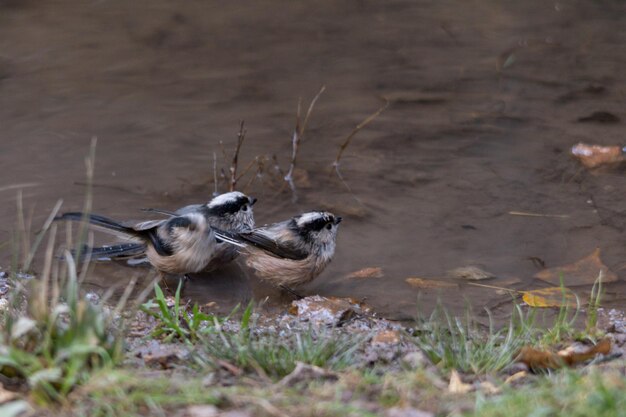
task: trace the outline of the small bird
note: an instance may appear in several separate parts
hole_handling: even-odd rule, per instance
[[[254,216],[252,207],[257,199],[237,191],[222,194],[215,197],[206,204],[200,204],[188,205],[173,212],[165,210],[149,208],[143,210],[172,216],[183,216],[189,214],[199,214],[204,217],[209,226],[220,230],[238,232],[254,229]],[[141,263],[146,251],[145,243],[135,242],[133,243],[125,243],[96,247],[91,250],[92,257],[97,258],[125,259],[132,258],[134,264]],[[238,254],[237,248],[230,244],[221,241],[216,243],[211,260],[203,270],[208,271],[213,270],[230,262],[236,258]]]
[[[289,220],[243,232],[233,233],[224,233],[224,240],[240,247],[242,252],[246,255],[246,264],[253,269],[258,277],[274,285],[281,287],[294,294],[290,287],[295,287],[309,282],[319,275],[333,258],[335,250],[338,225],[342,219],[329,212],[321,211],[312,211],[295,216]]]
[[[203,270],[213,258],[219,233],[210,226],[203,215],[196,213],[189,213],[179,216],[175,216],[168,219],[147,221],[128,226],[106,217],[95,214],[86,214],[79,212],[71,212],[62,214],[54,220],[80,221],[84,219],[94,226],[108,232],[140,240],[150,264],[162,274],[187,274]]]

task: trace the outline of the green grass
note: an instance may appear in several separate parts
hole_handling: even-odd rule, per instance
[[[476,409],[466,416],[494,417],[498,416],[521,417],[585,417],[589,416],[600,417],[617,417],[626,416],[626,378],[622,373],[615,371],[603,371],[596,370],[588,374],[583,374],[575,370],[561,372],[555,375],[541,377],[538,382],[532,385],[507,389],[503,394],[490,398],[478,398],[476,402]]]
[[[537,334],[537,330],[534,325],[534,317],[532,313],[524,313],[520,305],[515,305],[512,318],[507,326],[499,330],[495,330],[490,316],[490,324],[488,329],[482,328],[468,311],[465,318],[453,317],[442,307],[438,306],[429,318],[421,321],[413,338],[414,343],[426,354],[433,363],[447,370],[451,369],[478,374],[498,371],[510,364],[515,355],[521,347],[532,342]]]
[[[180,281],[175,294],[172,308],[168,307],[167,299],[157,283],[154,288],[155,294],[155,299],[147,302],[140,307],[142,311],[156,319],[158,323],[156,328],[152,331],[151,336],[157,338],[163,338],[164,343],[177,339],[188,344],[197,341],[202,334],[212,331],[212,325],[222,320],[213,315],[206,314],[200,311],[197,303],[193,306],[192,310],[188,313],[186,306],[181,304],[181,300],[180,296],[182,285],[182,281]]]
[[[217,391],[205,388],[200,378],[189,378],[181,375],[174,377],[168,374],[153,374],[117,370],[113,371],[108,370],[95,373],[88,383],[80,387],[71,398],[72,402],[68,408],[71,415],[81,415],[95,417],[132,416],[166,416],[171,414],[167,410],[174,411],[179,410],[189,404],[218,404],[222,401],[222,397]]]
[[[205,365],[214,366],[219,366],[219,361],[226,361],[244,370],[253,372],[274,379],[281,378],[293,371],[297,362],[333,369],[341,369],[352,364],[355,360],[354,354],[360,347],[367,337],[360,335],[352,335],[326,329],[316,329],[309,327],[307,331],[287,331],[283,334],[256,331],[256,326],[251,321],[253,304],[250,304],[244,312],[240,325],[240,329],[236,332],[224,330],[222,326],[217,325],[214,333],[207,334],[201,340],[202,351],[201,360]]]
[[[4,323],[0,332],[0,374],[21,380],[28,385],[34,397],[40,402],[59,401],[77,385],[85,381],[93,369],[112,366],[120,360],[122,337],[111,329],[111,315],[103,311],[102,307],[91,303],[81,297],[75,263],[70,253],[66,251],[64,259],[59,261],[53,259],[52,252],[56,228],[52,226],[43,276],[31,283],[30,290],[16,282],[12,297],[12,309],[3,316]],[[51,275],[52,270],[64,270],[65,274],[58,276]],[[20,309],[19,305],[28,299],[26,310]]]
[[[74,258],[69,250],[65,250],[61,258],[55,256],[57,227],[53,220],[61,205],[57,202],[31,246],[29,239],[30,227],[24,220],[22,201],[18,196],[18,225],[14,241],[13,254],[14,264],[10,274],[12,290],[9,309],[2,312],[0,334],[0,374],[26,387],[36,402],[42,403],[63,401],[70,392],[88,379],[92,371],[102,368],[110,368],[122,359],[122,321],[116,318],[123,305],[113,310],[91,303],[82,297],[79,286],[81,281]],[[37,278],[30,281],[28,287],[18,278],[19,272],[28,272],[33,264],[36,252],[47,235],[47,243],[43,267]],[[88,179],[93,166],[88,158]],[[114,330],[112,320],[118,321]],[[92,158],[95,144],[92,144]]]

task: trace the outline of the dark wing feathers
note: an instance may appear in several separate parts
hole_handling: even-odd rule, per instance
[[[279,257],[294,260],[301,260],[307,257],[307,253],[301,250],[295,248],[291,245],[284,243],[280,244],[275,240],[262,233],[262,231],[254,230],[253,231],[245,232],[238,234],[244,242],[271,253]]]
[[[140,223],[137,228],[125,226],[113,220],[103,216],[95,214],[86,214],[79,212],[68,212],[54,219],[57,220],[82,221],[85,217],[89,223],[95,226],[101,227],[112,231],[119,232],[145,240],[150,242],[159,255],[168,256],[172,254],[171,248],[161,239],[157,236],[157,227],[161,225],[163,221],[158,221],[147,229],[146,224]]]

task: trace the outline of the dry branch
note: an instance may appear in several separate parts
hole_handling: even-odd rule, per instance
[[[297,195],[295,185],[293,178],[293,174],[296,164],[297,156],[300,142],[303,136],[314,107],[318,99],[325,90],[325,85],[320,90],[310,103],[305,117],[303,122],[301,122],[301,100],[299,101],[298,106],[296,120],[296,125],[292,137],[292,156],[289,169],[284,179],[289,186],[292,192],[292,202],[297,202]]]
[[[245,138],[246,131],[244,128],[244,121],[241,121],[240,128],[237,138],[237,145],[235,150],[230,168],[230,184],[229,191],[235,191],[236,186],[237,182],[237,169],[239,153],[243,142]]]
[[[363,128],[378,117],[389,105],[389,101],[386,101],[386,103],[374,113],[369,116],[355,127],[352,131],[346,138],[340,147],[339,151],[333,165],[337,171],[343,153],[350,143],[353,137]]]

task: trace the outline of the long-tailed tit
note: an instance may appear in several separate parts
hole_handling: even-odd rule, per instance
[[[222,194],[215,197],[206,204],[199,204],[189,205],[172,212],[159,209],[145,209],[145,211],[160,213],[170,216],[181,216],[189,214],[201,214],[209,225],[220,230],[239,232],[250,230],[254,228],[254,216],[252,207],[257,200],[240,192],[236,191]],[[146,249],[145,243],[133,242],[97,247],[93,248],[91,252],[93,258],[101,258],[106,257],[116,259],[134,258],[134,263],[140,263]],[[211,259],[203,270],[212,270],[231,262],[239,253],[233,245],[219,241],[216,245]]]
[[[61,220],[80,221],[84,219],[94,226],[105,231],[118,235],[123,235],[129,238],[139,240],[144,247],[145,253],[151,265],[155,267],[161,274],[184,274],[198,272],[204,269],[213,258],[219,233],[210,226],[203,215],[196,213],[190,213],[179,216],[175,216],[168,219],[147,221],[128,226],[100,215],[77,212],[70,212],[59,216],[54,220]]]
[[[331,260],[335,251],[337,230],[342,218],[328,212],[314,211],[298,215],[289,220],[243,232],[235,233],[227,233],[226,240],[241,247],[241,251],[246,255],[246,264],[253,269],[258,277],[274,285],[289,289],[309,282],[319,275]]]

